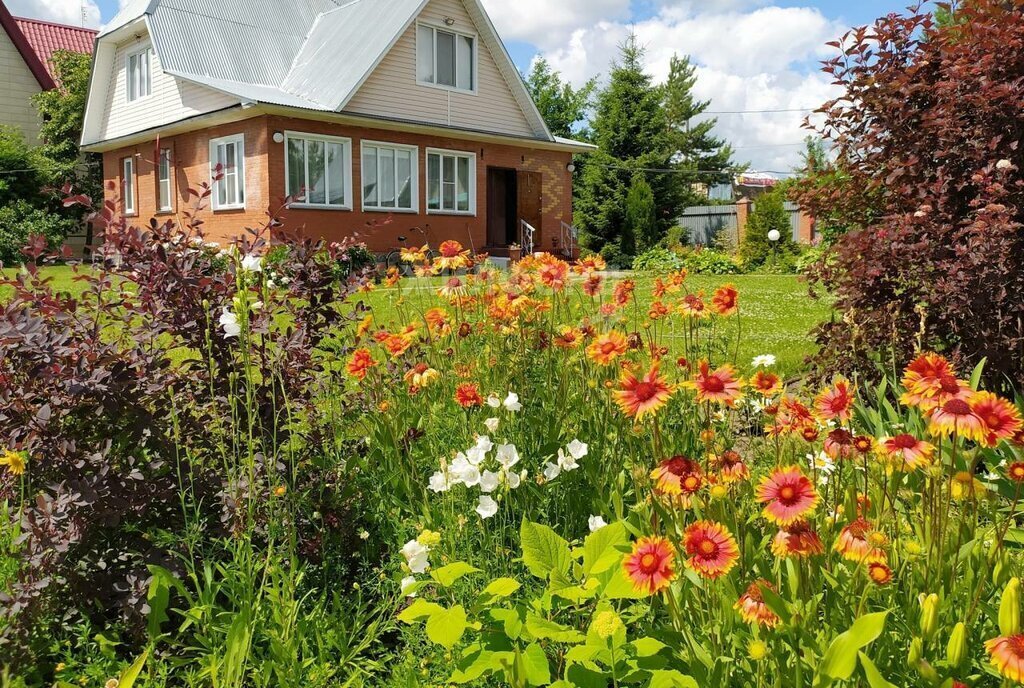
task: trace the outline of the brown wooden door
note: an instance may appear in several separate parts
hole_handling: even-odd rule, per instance
[[[538,172],[519,171],[517,177],[518,197],[517,202],[519,219],[524,220],[535,228],[534,243],[535,251],[542,245],[541,235],[543,230],[542,225],[542,174]]]

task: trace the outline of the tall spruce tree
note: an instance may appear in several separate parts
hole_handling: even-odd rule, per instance
[[[689,57],[675,55],[671,58],[669,78],[662,87],[663,105],[676,166],[682,170],[689,170],[675,176],[683,186],[683,192],[688,205],[701,201],[692,190],[694,184],[712,185],[729,181],[731,174],[733,149],[723,140],[712,134],[718,119],[712,118],[693,121],[707,110],[711,102],[697,100],[692,92],[697,80],[696,69],[691,63]]]
[[[674,174],[659,172],[672,167],[675,153],[662,101],[662,90],[654,85],[644,69],[642,60],[644,52],[635,35],[631,35],[620,47],[620,55],[612,67],[608,85],[597,94],[594,116],[591,125],[592,140],[600,147],[598,151],[584,158],[577,202],[577,223],[581,230],[585,247],[600,251],[609,245],[610,252],[621,245],[619,240],[625,223],[626,199],[635,172],[643,171],[655,199],[656,234],[660,239],[676,221],[683,206],[682,186]]]
[[[533,63],[530,71],[524,78],[533,99],[550,130],[555,136],[579,138],[586,138],[586,131],[575,131],[575,126],[584,120],[596,87],[596,79],[592,79],[578,89],[574,89],[568,82],[563,82],[559,73],[553,70],[545,58],[539,56]]]

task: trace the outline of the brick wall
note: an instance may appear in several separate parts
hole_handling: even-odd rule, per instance
[[[430,243],[436,247],[444,239],[455,239],[480,251],[485,245],[487,234],[487,168],[497,167],[542,173],[542,220],[536,247],[552,251],[560,240],[560,221],[572,222],[572,175],[565,169],[572,159],[571,153],[463,140],[453,137],[412,134],[289,118],[261,116],[244,121],[160,140],[159,147],[172,149],[175,208],[172,215],[180,216],[189,203],[185,189],[209,180],[209,139],[241,133],[245,135],[246,210],[229,211],[204,210],[204,229],[209,239],[226,243],[243,232],[244,228],[261,225],[269,212],[278,212],[285,197],[285,145],[273,142],[274,132],[293,131],[352,138],[353,210],[290,208],[280,213],[286,227],[335,241],[355,234],[375,252],[385,252],[398,245],[398,235],[408,236],[411,244],[423,239],[413,228],[429,226]],[[419,146],[419,214],[362,211],[360,143],[363,139]],[[426,148],[439,148],[476,153],[476,212],[474,216],[426,214]],[[151,217],[167,217],[157,213],[156,141],[104,154],[104,178],[121,184],[121,160],[128,155],[137,155],[137,213],[143,225]]]

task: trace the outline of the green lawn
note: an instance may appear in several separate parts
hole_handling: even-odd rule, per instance
[[[705,290],[709,298],[712,291],[723,284],[732,283],[739,289],[740,296],[743,336],[740,349],[740,364],[747,364],[755,355],[772,354],[778,358],[778,370],[789,376],[802,370],[804,358],[815,351],[815,344],[809,333],[819,323],[831,317],[830,302],[809,298],[806,284],[794,275],[745,275],[721,277],[697,275],[687,280],[690,290]],[[375,310],[379,322],[386,323],[392,319],[399,293],[396,289],[379,288],[364,298]],[[72,268],[62,267],[44,268],[44,275],[53,278],[56,288],[74,293],[82,291],[81,284],[73,281]],[[403,288],[407,299],[427,298],[438,280],[412,280]],[[652,277],[638,277],[638,296],[644,304],[651,299]],[[10,289],[0,286],[0,303],[10,298]],[[409,289],[419,290],[417,295]]]

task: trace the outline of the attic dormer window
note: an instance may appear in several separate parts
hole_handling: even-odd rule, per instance
[[[417,30],[417,49],[418,79],[420,83],[465,91],[474,91],[476,87],[476,40],[473,36],[421,23]]]
[[[128,102],[132,102],[151,95],[152,83],[151,73],[152,51],[148,46],[144,48],[129,54],[126,61],[126,72],[127,78],[126,89]]]

